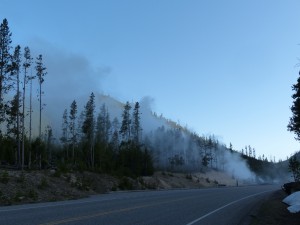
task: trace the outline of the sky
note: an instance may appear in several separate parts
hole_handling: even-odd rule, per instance
[[[215,135],[220,141],[228,146],[231,142],[234,149],[240,150],[249,144],[256,149],[256,154],[283,160],[299,149],[299,143],[294,138],[294,134],[287,131],[287,125],[291,116],[292,94],[291,86],[296,82],[299,70],[300,46],[300,0],[225,0],[71,0],[29,0],[25,1],[11,0],[0,0],[0,19],[8,19],[14,45],[29,46],[33,52],[44,56],[48,72],[45,84],[54,99],[82,93],[88,96],[93,91],[109,95],[123,102],[130,101],[140,101],[145,95],[153,99],[152,109],[158,114],[180,123],[200,135]],[[65,76],[55,77],[58,68],[64,71]]]

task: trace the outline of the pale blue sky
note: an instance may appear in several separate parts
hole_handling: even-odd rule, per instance
[[[153,110],[166,117],[186,125],[199,134],[214,134],[225,144],[232,142],[234,148],[238,150],[249,144],[256,149],[258,154],[284,159],[292,153],[299,150],[299,143],[294,140],[294,135],[286,130],[291,113],[289,108],[292,104],[291,93],[291,85],[296,82],[299,68],[295,67],[300,56],[300,0],[225,0],[116,0],[30,0],[26,1],[8,0],[0,0],[0,17],[8,19],[13,36],[14,44],[29,45],[33,50],[45,44],[44,57],[51,53],[51,46],[66,54],[75,54],[85,58],[92,70],[102,69],[107,72],[95,79],[99,82],[99,92],[109,94],[122,101],[138,101],[145,96],[151,96],[154,100]],[[47,80],[52,78],[49,72]]]

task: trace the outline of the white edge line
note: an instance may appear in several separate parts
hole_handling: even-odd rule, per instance
[[[210,212],[204,215],[203,216],[196,219],[185,225],[192,225],[211,215],[231,205],[243,200],[259,195],[264,193],[273,191],[274,190],[269,190],[267,191],[262,192],[247,196],[243,198],[236,200],[225,205]]]

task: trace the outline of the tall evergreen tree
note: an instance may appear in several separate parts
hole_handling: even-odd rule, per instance
[[[16,127],[17,131],[16,135],[17,147],[17,163],[20,167],[21,163],[20,138],[20,77],[21,57],[21,48],[18,44],[18,46],[16,46],[13,54],[12,57],[10,68],[11,77],[12,81],[12,86],[14,82],[15,84],[16,82],[17,88],[15,97],[16,99],[15,103],[16,105]]]
[[[9,74],[9,69],[11,54],[10,55],[11,43],[11,37],[12,35],[9,28],[7,19],[4,19],[0,26],[0,126],[3,121],[4,121],[5,117],[5,109],[4,94],[8,93],[9,87],[8,85],[7,87],[7,82]]]
[[[90,160],[90,164],[93,169],[94,165],[94,161],[95,163],[94,156],[94,139],[95,121],[94,117],[95,105],[95,96],[92,92],[90,96],[90,97],[86,105],[85,104],[84,119],[82,127],[82,130],[85,136],[85,139],[89,147]]]
[[[107,109],[105,104],[103,104],[100,109],[100,113],[98,114],[97,121],[97,125],[96,129],[97,133],[97,141],[106,145],[108,144],[109,140],[111,125],[108,109]]]
[[[23,86],[22,105],[22,116],[21,120],[22,132],[22,169],[24,166],[25,144],[25,103],[26,89],[26,85],[30,79],[31,82],[34,77],[35,76],[28,76],[28,71],[32,63],[32,60],[29,47],[25,47],[24,50],[24,58],[23,67],[24,73],[23,82]],[[28,157],[28,166],[30,169],[31,163],[31,147],[30,148],[29,146]],[[30,130],[29,141],[30,147],[31,145],[31,104],[30,105]],[[31,99],[30,98],[30,103],[31,103]]]
[[[112,135],[110,143],[113,151],[116,152],[118,150],[119,144],[119,133],[120,125],[119,121],[117,117],[116,116],[112,122]]]
[[[297,83],[292,86],[292,91],[293,89],[294,93],[292,96],[293,100],[294,98],[293,104],[291,107],[292,114],[293,114],[291,118],[287,127],[288,129],[288,131],[294,132],[296,136],[295,139],[299,141],[300,141],[300,73],[299,71],[299,76],[297,80]]]
[[[139,144],[141,137],[141,131],[142,131],[140,123],[140,107],[139,102],[136,102],[134,107],[133,114],[132,131],[133,139],[137,145],[138,144]]]
[[[123,141],[127,141],[130,140],[131,136],[131,124],[130,113],[131,107],[129,102],[127,101],[124,107],[123,113],[122,116],[122,125],[121,123],[120,133],[122,136]]]
[[[17,116],[19,112],[19,108],[18,108],[20,103],[17,102],[21,100],[18,99],[18,94],[15,94],[13,99],[9,102],[7,112],[7,122],[6,124],[7,128],[7,132],[8,136],[9,136],[15,140],[16,140],[19,132],[17,125]],[[19,161],[19,156],[17,151],[17,159],[16,163],[20,162]]]
[[[297,158],[298,157],[294,156],[289,159],[289,163],[288,168],[289,166],[289,171],[292,172],[293,177],[295,182],[300,181],[300,163]]]
[[[46,70],[46,67],[44,67],[43,60],[43,58],[41,54],[36,58],[36,67],[35,67],[39,85],[39,137],[41,137],[42,131],[41,133],[42,125],[42,96],[43,92],[42,89],[42,85],[44,82],[44,76],[48,73],[44,70]]]
[[[70,142],[72,146],[72,159],[74,163],[75,157],[75,146],[77,142],[77,132],[76,128],[77,110],[77,104],[75,100],[71,103],[69,117],[69,129],[71,137],[70,138]]]
[[[63,113],[62,122],[62,135],[60,139],[61,142],[66,150],[66,156],[67,160],[69,156],[68,147],[68,137],[69,129],[68,131],[69,126],[68,119],[68,112],[66,108]]]

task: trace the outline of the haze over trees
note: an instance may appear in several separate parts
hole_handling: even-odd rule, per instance
[[[151,175],[155,169],[160,170],[183,171],[187,172],[194,171],[204,171],[210,169],[226,171],[233,176],[252,180],[258,180],[258,176],[262,178],[275,177],[274,171],[278,172],[279,168],[275,168],[275,160],[264,157],[257,157],[255,149],[249,145],[240,152],[235,151],[232,144],[228,147],[218,141],[213,135],[207,136],[201,136],[174,122],[158,116],[154,113],[142,114],[142,106],[140,102],[120,104],[121,110],[120,114],[112,118],[112,111],[104,102],[100,102],[97,94],[91,93],[83,108],[78,107],[78,101],[75,99],[67,104],[65,109],[62,109],[61,125],[59,137],[55,137],[52,128],[43,121],[44,95],[43,91],[47,70],[42,55],[32,57],[28,46],[23,49],[18,45],[13,50],[12,43],[12,35],[9,29],[7,20],[5,18],[1,24],[0,37],[0,156],[1,164],[12,165],[18,168],[39,169],[57,167],[63,170],[90,170],[118,175],[132,176]],[[159,124],[150,131],[146,131],[141,122],[147,118],[151,121]],[[38,123],[32,122],[33,102],[38,105]],[[35,99],[32,94],[32,82],[38,85],[38,95]],[[32,136],[32,129],[38,130],[38,135]],[[31,68],[35,72],[29,75]],[[256,175],[249,170],[249,165]],[[55,104],[54,101],[46,104]]]

